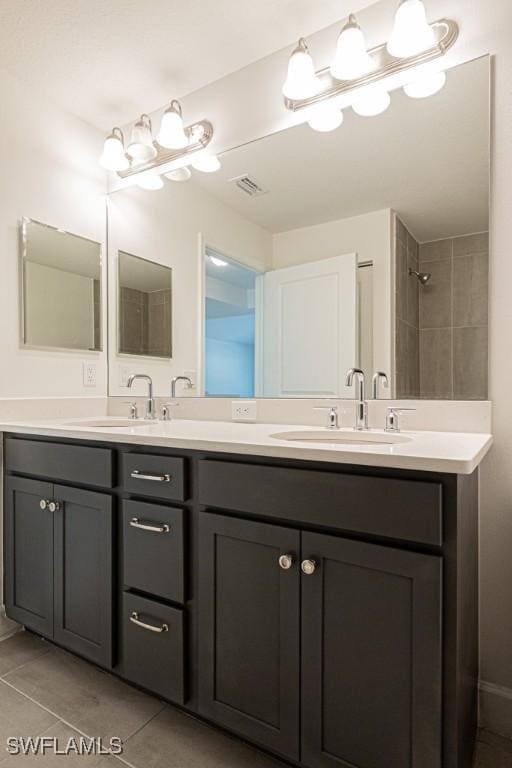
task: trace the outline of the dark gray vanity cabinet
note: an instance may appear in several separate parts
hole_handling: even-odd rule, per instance
[[[215,721],[292,759],[297,759],[314,768],[377,768],[384,754],[388,765],[398,768],[439,768],[441,764],[441,558],[397,549],[205,512],[201,515],[199,555],[201,566],[199,586],[200,636],[199,672],[201,712]],[[300,708],[298,683],[301,679]]]
[[[201,564],[199,576],[199,692],[201,713],[230,729],[235,731],[292,759],[299,758],[300,580],[297,565],[300,549],[300,533],[296,530],[263,523],[202,513],[200,523],[199,560]],[[295,565],[285,570],[279,566],[280,554],[287,554]]]
[[[53,637],[53,574],[54,522],[53,515],[47,507],[41,510],[41,502],[52,498],[52,487],[51,483],[16,477],[6,477],[5,481],[4,526],[4,539],[5,597],[7,614],[13,619],[41,634],[49,637]]]
[[[112,601],[113,579],[112,566],[113,504],[111,495],[55,483],[10,475],[5,478],[5,503],[4,507],[5,537],[4,548],[7,615],[29,628],[101,665],[111,667],[113,652],[112,629]],[[26,441],[29,453],[43,455],[44,442],[34,446],[35,441]],[[68,464],[59,467],[55,464],[55,474],[65,475]],[[12,452],[10,440],[5,463],[9,470]],[[23,450],[22,441],[18,441],[13,450],[16,456]],[[46,444],[47,462],[52,460],[53,447]],[[24,465],[26,470],[39,471],[37,463]],[[87,448],[88,458],[94,458],[93,449]],[[88,480],[89,465],[83,472]],[[62,454],[62,446],[58,445],[57,455]]]

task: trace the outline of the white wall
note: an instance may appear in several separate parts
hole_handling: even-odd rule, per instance
[[[32,351],[20,347],[20,318],[18,300],[18,226],[23,215],[103,243],[105,224],[104,205],[105,176],[98,168],[97,157],[102,141],[101,134],[83,122],[67,114],[7,75],[0,73],[0,88],[2,103],[0,162],[2,172],[0,176],[0,325],[2,331],[0,377],[0,398],[42,396],[97,396],[106,394],[107,370],[106,353]],[[84,360],[97,362],[98,387],[92,389],[83,387],[82,364]]]
[[[195,371],[200,382],[200,362],[202,358],[197,341],[202,320],[200,242],[218,252],[260,271],[267,270],[271,262],[272,237],[267,231],[251,223],[204,191],[196,184],[168,183],[164,190],[154,193],[136,188],[126,189],[112,194],[109,199],[109,284],[110,300],[109,304],[110,394],[127,396],[144,394],[147,390],[143,382],[135,384],[132,391],[121,385],[123,370],[132,373],[145,373],[152,376],[156,393],[162,396],[169,395],[171,377]],[[173,323],[173,360],[157,360],[145,357],[117,355],[116,326],[117,255],[118,249],[172,267]],[[198,388],[190,393],[198,394]]]
[[[390,208],[346,219],[332,221],[314,226],[292,230],[274,235],[273,242],[273,265],[274,269],[341,255],[345,253],[357,253],[359,262],[371,261],[374,265],[373,272],[373,370],[382,370],[393,374],[393,360],[392,347],[393,331],[392,303],[393,279],[391,233],[392,217]]]

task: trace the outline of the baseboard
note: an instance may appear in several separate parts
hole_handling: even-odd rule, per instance
[[[490,683],[484,681],[480,681],[479,688],[479,722],[480,726],[505,737],[512,738],[512,689]]]

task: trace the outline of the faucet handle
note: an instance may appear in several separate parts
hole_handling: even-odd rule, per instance
[[[161,417],[163,421],[168,421],[172,420],[172,407],[179,407],[180,404],[176,402],[167,402],[162,405],[161,413]]]
[[[325,410],[329,411],[328,418],[327,428],[331,429],[335,429],[339,428],[338,409],[338,405],[332,406],[318,406],[314,407],[314,410]]]
[[[417,409],[415,408],[392,406],[389,406],[387,409],[385,431],[390,432],[400,432],[399,417],[403,412],[408,411],[414,411]]]
[[[136,401],[124,401],[124,403],[129,405],[130,407],[130,414],[129,418],[134,420],[138,418],[138,407]]]

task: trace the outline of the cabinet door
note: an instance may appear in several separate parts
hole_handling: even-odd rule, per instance
[[[318,563],[315,572],[302,578],[302,761],[313,768],[440,768],[441,759],[441,558],[305,532],[302,543],[303,556]]]
[[[21,478],[7,477],[5,481],[5,565],[6,587],[6,611],[8,616],[38,633],[51,638],[53,634],[53,516],[48,507],[41,509],[40,501],[52,499],[52,484]]]
[[[54,489],[54,498],[59,505],[54,514],[55,537],[54,558],[55,582],[55,616],[54,639],[64,646],[104,666],[112,666],[112,499],[108,495],[56,485]]]
[[[199,689],[201,713],[225,727],[291,758],[298,759],[299,739],[299,596],[300,582],[298,556],[301,536],[298,531],[267,524],[203,513],[200,522],[199,561]],[[284,553],[293,556],[293,566],[287,570],[280,567],[279,559]]]

